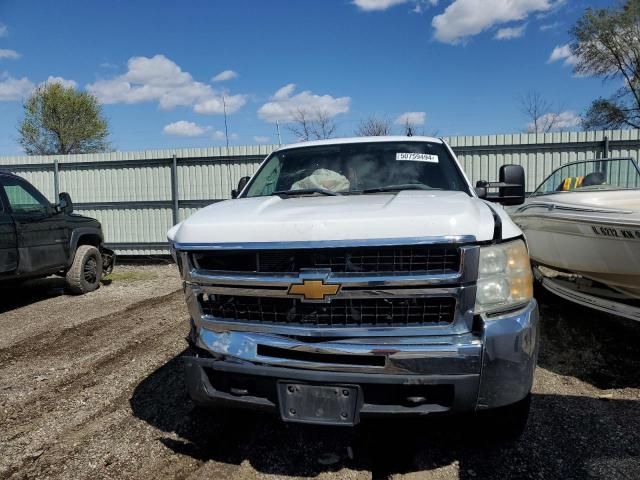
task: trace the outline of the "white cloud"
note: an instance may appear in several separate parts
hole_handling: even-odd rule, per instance
[[[163,55],[158,54],[153,57],[133,57],[129,59],[127,73],[109,79],[101,80],[86,86],[87,90],[96,95],[101,102],[107,104],[124,103],[128,104],[157,101],[161,109],[169,110],[179,106],[193,106],[196,112],[207,114],[221,113],[222,93],[201,82],[196,81],[188,72],[184,72],[177,64]],[[245,95],[227,95],[227,113],[234,113],[246,103]]]
[[[564,65],[569,66],[575,65],[578,61],[578,57],[573,54],[571,50],[570,45],[566,44],[565,45],[557,46],[554,48],[547,62],[548,63],[553,63],[558,61],[562,61]]]
[[[535,18],[539,20],[543,20],[552,16],[556,14],[559,9],[567,4],[569,0],[553,0],[553,4],[551,9],[535,14]]]
[[[258,143],[265,144],[269,142],[270,141],[270,137],[266,136],[254,136],[254,141]]]
[[[20,58],[20,54],[14,50],[8,49],[0,49],[0,59],[16,59]]]
[[[213,139],[218,140],[225,140],[225,132],[220,130],[218,130],[213,132],[212,137]],[[229,140],[237,140],[241,137],[236,133],[230,133],[229,136]]]
[[[206,127],[195,124],[197,123],[182,120],[166,125],[163,129],[163,133],[167,135],[181,136],[194,137],[200,136],[204,134],[209,131],[211,127]]]
[[[581,121],[580,117],[571,111],[565,111],[558,114],[556,114],[557,119],[556,126],[557,129],[562,129],[573,128],[579,125]]]
[[[8,28],[6,25],[2,24],[0,24],[0,38],[7,37],[8,37]]]
[[[0,74],[0,101],[10,101],[21,100],[33,90],[34,84],[26,77],[19,79],[14,78],[5,73]]]
[[[367,11],[378,11],[385,10],[394,6],[409,2],[409,0],[353,0],[353,2],[356,6],[362,10]]]
[[[329,117],[333,117],[339,114],[348,112],[350,107],[351,97],[334,97],[330,95],[320,95],[314,94],[310,91],[304,91],[294,95],[295,88],[295,84],[288,84],[278,90],[270,99],[270,101],[261,106],[258,111],[259,117],[268,122],[273,123],[277,121],[288,122],[294,119],[296,112],[301,111],[305,112],[308,116],[313,117],[317,112],[321,112]]]
[[[562,25],[561,22],[554,22],[552,23],[539,25],[541,26],[539,27],[540,31],[544,31],[553,30],[561,26]]]
[[[393,122],[398,125],[404,125],[408,123],[414,125],[424,125],[426,118],[426,112],[406,112],[398,116]]]
[[[580,117],[572,111],[565,111],[558,113],[547,113],[541,116],[538,120],[538,128],[540,132],[547,131],[549,126],[553,127],[549,130],[556,130],[554,131],[572,129],[580,125],[581,121]],[[531,133],[536,133],[536,129],[534,123],[532,122],[527,125],[527,131]]]
[[[527,24],[526,23],[516,27],[508,27],[499,29],[496,33],[494,38],[500,40],[508,40],[522,37],[525,32]]]
[[[226,107],[226,114],[233,114],[246,104],[246,95],[224,95],[224,100],[222,94],[220,94],[203,100],[195,104],[194,109],[195,112],[203,114],[223,114]]]
[[[412,13],[421,14],[425,10],[425,6],[429,7],[430,6],[432,7],[437,5],[439,1],[440,0],[416,0],[415,6],[414,7],[411,11]]]
[[[433,6],[437,5],[439,0],[353,0],[353,3],[360,9],[364,11],[381,11],[386,10],[392,7],[407,3],[415,3],[415,5],[411,12],[416,13],[422,13],[425,6]]]
[[[238,77],[238,73],[232,70],[226,70],[219,73],[212,78],[213,83],[214,82],[218,82],[227,81]]]
[[[8,73],[0,73],[0,101],[12,101],[21,100],[26,97],[29,96],[36,86],[33,82],[26,77],[23,77],[19,79],[11,77]],[[39,85],[43,85],[46,83],[59,83],[66,87],[75,87],[78,85],[75,81],[66,79],[59,77],[49,76],[45,82],[41,82]]]
[[[77,88],[77,84],[78,83],[73,80],[66,79],[62,77],[56,76],[49,76],[47,80],[46,81],[41,83],[40,85],[55,83],[61,84],[63,86],[67,88]]]
[[[462,42],[468,37],[478,34],[498,24],[525,19],[530,13],[551,10],[559,0],[513,0],[454,0],[445,10],[442,14],[435,16],[431,22],[435,30],[434,38],[445,43],[456,44]]]

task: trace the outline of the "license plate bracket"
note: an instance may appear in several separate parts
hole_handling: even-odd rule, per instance
[[[359,421],[359,412],[361,396],[360,386],[354,385],[324,385],[293,383],[281,381],[278,384],[278,394],[281,417],[284,421],[291,422],[309,423],[331,425],[356,425]]]

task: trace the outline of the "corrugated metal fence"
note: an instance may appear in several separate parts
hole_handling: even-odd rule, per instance
[[[103,224],[107,242],[122,255],[154,255],[168,253],[164,234],[173,224],[187,217],[197,209],[216,201],[227,199],[240,178],[253,173],[265,156],[275,149],[276,145],[199,148],[59,156],[30,156],[0,157],[0,168],[14,172],[28,179],[50,199],[55,199],[60,191],[69,191],[79,212],[99,219]],[[556,168],[572,161],[610,157],[632,157],[637,161],[640,156],[640,130],[617,130],[611,131],[445,137],[455,151],[472,182],[482,179],[495,180],[500,165],[512,163],[523,165],[527,174],[527,190],[531,191]]]

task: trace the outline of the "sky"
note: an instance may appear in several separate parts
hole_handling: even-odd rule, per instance
[[[230,146],[278,143],[276,121],[280,127],[282,144],[295,140],[288,127],[297,112],[323,112],[335,122],[337,136],[351,136],[361,122],[373,115],[389,120],[398,134],[407,118],[424,134],[443,136],[525,132],[529,121],[521,111],[519,98],[534,89],[550,104],[549,113],[560,114],[560,129],[578,129],[578,119],[594,98],[612,95],[617,85],[573,75],[568,31],[587,7],[601,8],[619,4],[616,0],[193,0],[183,1],[153,0],[0,0],[0,155],[18,155],[23,152],[17,141],[23,99],[41,82],[60,82],[96,94],[110,125],[112,146],[116,151],[225,145],[224,111],[226,107]]]

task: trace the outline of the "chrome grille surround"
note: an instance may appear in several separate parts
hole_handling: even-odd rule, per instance
[[[479,255],[479,246],[473,244],[475,237],[436,237],[432,238],[385,239],[356,241],[267,243],[204,245],[174,245],[180,257],[188,307],[196,326],[219,332],[230,331],[240,331],[303,337],[375,337],[449,335],[469,332],[472,326]],[[340,291],[328,300],[399,298],[445,297],[455,298],[455,311],[452,323],[427,325],[357,326],[350,325],[328,326],[272,324],[214,317],[204,313],[199,300],[200,295],[248,296],[276,298],[292,298],[288,293],[289,285],[311,278],[322,279],[328,283],[342,285]],[[351,246],[422,245],[455,244],[460,248],[460,266],[458,272],[443,274],[391,274],[331,272],[327,269],[302,270],[298,273],[278,274],[245,273],[209,271],[196,268],[191,261],[190,252],[206,249],[267,249],[326,248]]]

